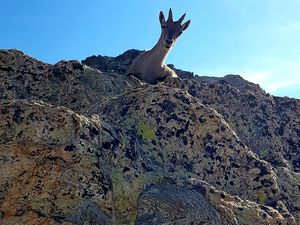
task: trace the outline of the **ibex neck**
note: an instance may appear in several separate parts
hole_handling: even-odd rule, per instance
[[[155,61],[161,65],[163,65],[171,48],[170,49],[166,49],[164,46],[163,39],[161,35],[160,38],[157,43],[151,50],[153,52],[155,59]]]

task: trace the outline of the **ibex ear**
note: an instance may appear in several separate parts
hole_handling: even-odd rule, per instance
[[[182,26],[182,29],[183,31],[187,29],[189,27],[191,20],[186,21]]]
[[[162,11],[160,11],[159,18],[160,24],[163,25],[165,24],[165,19],[164,15]]]

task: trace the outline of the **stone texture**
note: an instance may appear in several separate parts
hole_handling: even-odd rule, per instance
[[[228,79],[232,80],[232,76],[227,76],[218,80],[218,83],[213,83],[199,82],[200,78],[196,78],[197,81],[185,80],[185,89],[203,103],[215,109],[224,116],[224,118],[240,139],[264,160],[268,161],[276,170],[280,186],[282,191],[281,193],[283,201],[287,204],[296,217],[300,219],[300,204],[299,185],[300,181],[299,172],[299,161],[300,137],[298,132],[300,124],[300,100],[294,99],[277,97],[267,94],[257,86],[246,81],[241,85],[241,77],[236,77],[238,81],[234,84],[223,83]]]
[[[128,77],[123,74],[127,67],[140,51],[130,50],[117,57],[91,57],[83,61],[94,69],[75,61],[62,61],[54,65],[42,63],[16,50],[1,50],[0,56],[0,220],[1,224],[228,224],[296,224],[300,217],[299,186],[299,100],[272,96],[265,93],[259,86],[232,75],[221,78],[198,77],[188,71],[176,70],[182,80],[170,79],[157,85],[144,84],[132,77]]]
[[[132,49],[127,51],[120,55],[116,57],[100,56],[102,55],[88,57],[84,60],[82,60],[82,63],[89,66],[90,67],[95,68],[103,72],[116,72],[120,74],[125,74],[130,64],[132,63],[133,59],[137,57],[142,51]]]
[[[0,87],[1,99],[20,99],[41,100],[59,106],[65,106],[78,112],[85,114],[92,105],[96,102],[102,102],[109,98],[120,94],[129,89],[136,87],[140,83],[136,79],[115,73],[110,72],[109,75],[83,65],[77,61],[61,61],[54,65],[46,64],[32,58],[17,50],[0,51]]]

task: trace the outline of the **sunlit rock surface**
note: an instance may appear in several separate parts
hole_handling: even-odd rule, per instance
[[[300,101],[295,99],[275,97],[265,93],[259,86],[232,75],[221,78],[199,77],[189,72],[177,70],[181,80],[169,79],[157,85],[142,84],[138,79],[124,75],[128,66],[140,51],[130,50],[117,57],[92,56],[81,62],[75,61],[62,61],[54,65],[43,63],[16,50],[1,50],[0,58],[0,224],[194,224],[298,224],[300,220],[300,159]]]

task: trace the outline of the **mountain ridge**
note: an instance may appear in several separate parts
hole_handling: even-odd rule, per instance
[[[199,77],[190,72],[175,69],[181,80],[168,80],[157,85],[143,84],[135,78],[125,76],[124,71],[140,51],[130,50],[116,57],[93,56],[81,61],[61,61],[53,65],[43,63],[16,50],[0,51],[0,85],[2,114],[0,119],[2,127],[1,144],[4,178],[0,185],[0,218],[8,224],[13,221],[25,221],[29,218],[44,222],[80,224],[84,221],[95,221],[105,224],[150,224],[154,221],[174,221],[178,224],[187,224],[191,221],[206,221],[211,224],[294,224],[299,221],[300,201],[299,197],[300,99],[275,97],[265,93],[259,86],[232,75],[221,78]],[[6,156],[8,148],[23,163],[30,160],[27,155],[41,151],[41,155],[37,154],[30,161],[47,171],[48,165],[60,166],[57,172],[62,178],[49,180],[62,183],[68,189],[67,179],[73,180],[76,189],[67,192],[66,196],[73,196],[75,200],[62,204],[58,201],[65,198],[62,192],[56,187],[48,189],[44,186],[37,191],[34,186],[26,185],[30,200],[20,203],[22,192],[13,181],[23,182],[8,167],[18,163]],[[210,210],[204,211],[190,207],[188,201],[192,201],[184,192],[196,197]],[[38,192],[58,195],[57,199],[45,198]],[[167,201],[165,189],[177,196],[177,200],[170,197]],[[10,208],[17,205],[24,209],[21,213]],[[173,213],[170,207],[175,203],[180,210]],[[37,175],[30,175],[28,180],[38,180]],[[66,179],[60,170],[69,171]],[[32,168],[23,165],[27,170],[26,177]],[[75,190],[85,194],[76,197]],[[86,205],[89,210],[84,211],[80,205]],[[76,168],[83,164],[83,172]],[[92,185],[102,191],[98,194]],[[43,178],[40,183],[50,184]],[[78,159],[73,162],[71,155]],[[46,164],[38,164],[42,159]],[[59,118],[70,118],[65,121]],[[24,151],[25,157],[19,153]],[[201,202],[193,202],[197,206]],[[159,214],[150,212],[163,212]]]

